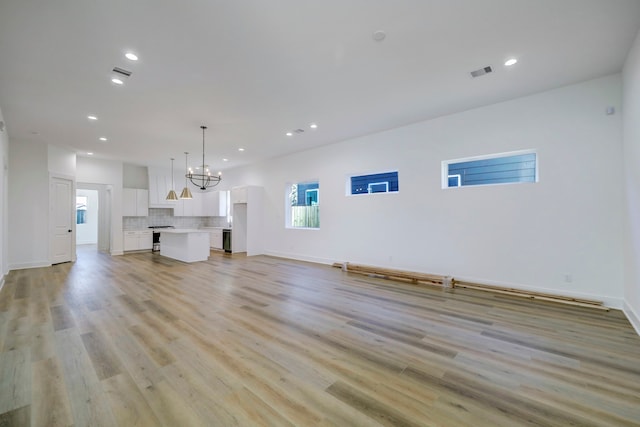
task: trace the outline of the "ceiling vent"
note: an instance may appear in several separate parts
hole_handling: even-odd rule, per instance
[[[304,131],[303,129],[295,129],[293,132],[297,134],[301,134],[305,132]]]
[[[470,73],[473,78],[476,78],[492,72],[493,71],[490,65],[485,67],[477,70],[475,70]]]
[[[132,74],[131,71],[126,70],[118,67],[114,67],[112,71],[122,76],[127,77],[128,77]]]

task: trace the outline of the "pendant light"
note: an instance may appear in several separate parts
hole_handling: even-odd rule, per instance
[[[188,187],[187,186],[187,178],[191,175],[191,171],[188,167],[188,152],[185,152],[185,171],[186,169],[185,178],[185,186],[183,189],[179,198],[182,199],[192,199],[193,197]]]
[[[174,166],[173,168],[174,162],[174,158],[171,158],[171,187],[169,192],[165,199],[168,201],[178,201],[178,197],[175,191],[174,190]]]
[[[220,172],[216,175],[212,175],[208,167],[205,163],[205,134],[206,126],[203,125],[199,127],[202,129],[202,161],[199,172],[195,172],[192,170],[188,170],[185,176],[190,182],[201,190],[205,190],[208,188],[213,187],[219,184],[222,178]]]

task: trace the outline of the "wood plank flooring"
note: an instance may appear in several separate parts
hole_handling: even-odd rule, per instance
[[[0,426],[499,426],[640,426],[640,339],[620,311],[605,312],[520,299],[468,289],[444,290],[348,274],[330,267],[267,257],[231,256],[213,252],[208,262],[186,264],[146,252],[113,257],[79,246],[77,263],[10,272],[0,293]]]

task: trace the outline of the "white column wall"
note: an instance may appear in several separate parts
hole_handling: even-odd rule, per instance
[[[449,274],[462,279],[602,300],[612,307],[621,307],[623,298],[623,226],[622,119],[621,114],[605,115],[606,107],[612,106],[621,111],[622,76],[619,74],[338,143],[226,172],[224,187],[251,184],[265,186],[265,250],[268,254],[328,263],[344,261],[433,273]],[[441,160],[535,148],[539,155],[539,183],[441,190]],[[285,183],[320,179],[321,230],[291,230],[284,227]],[[345,196],[346,178],[351,174],[394,170],[399,170],[400,193],[365,196]]]
[[[640,335],[640,33],[639,33],[627,58],[623,72],[623,87],[624,147],[625,182],[626,196],[625,263],[625,312],[634,325],[636,330]]]
[[[23,141],[18,141],[11,139],[9,149],[9,177],[8,222],[10,226],[8,232],[8,257],[9,269],[15,269],[35,267],[50,265],[49,252],[49,184],[48,155],[47,144]]]

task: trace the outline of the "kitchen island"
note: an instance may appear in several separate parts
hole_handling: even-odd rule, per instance
[[[209,243],[210,243],[208,230],[194,229],[162,229],[160,237],[161,244],[160,249],[160,255],[164,256],[188,263],[207,260],[210,252]]]

